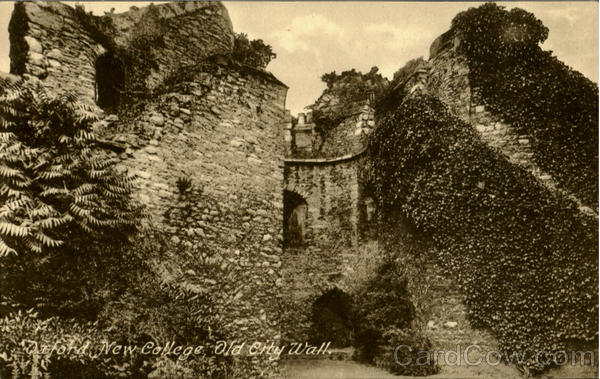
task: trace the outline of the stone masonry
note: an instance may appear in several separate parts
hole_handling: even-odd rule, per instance
[[[305,207],[302,223],[302,243],[293,245],[284,239],[284,252],[282,263],[284,311],[282,316],[286,327],[283,331],[284,338],[289,341],[302,341],[310,339],[311,317],[311,307],[318,298],[328,291],[336,288],[346,291],[352,278],[352,263],[359,250],[363,235],[361,227],[366,221],[367,209],[372,203],[363,192],[362,167],[367,135],[374,126],[374,111],[366,102],[330,130],[323,130],[312,122],[311,113],[299,114],[295,121],[289,116],[285,126],[286,157],[284,161],[284,221],[294,216],[295,208]],[[286,196],[300,198],[304,201],[299,204],[286,201]],[[291,222],[284,222],[284,227],[290,227]]]
[[[472,87],[469,81],[469,70],[467,58],[460,53],[461,38],[448,32],[438,37],[431,45],[427,76],[425,80],[424,90],[443,101],[458,117],[471,124],[479,134],[484,142],[503,153],[509,161],[522,167],[528,171],[542,183],[555,191],[559,190],[556,183],[550,174],[545,172],[534,162],[530,136],[518,133],[511,125],[496,117],[486,110],[478,95],[479,89]],[[565,194],[578,204],[582,212],[597,219],[596,211],[584,205],[572,194]]]
[[[82,12],[60,2],[16,2],[9,27],[10,39],[11,73],[27,77],[32,76],[42,79],[42,84],[52,90],[58,89],[75,92],[85,100],[93,100],[95,96],[95,63],[98,57],[107,51],[106,41],[83,22]],[[173,2],[172,3],[142,8],[133,7],[130,11],[120,14],[107,14],[115,28],[111,33],[117,47],[125,47],[135,38],[145,34],[160,34],[165,43],[158,55],[158,66],[147,79],[151,88],[171,72],[209,56],[230,51],[233,45],[233,30],[227,11],[220,2],[207,1]],[[148,47],[155,50],[160,47]]]
[[[114,28],[107,38],[92,33],[78,10],[62,3],[16,3],[11,24],[11,72],[39,82],[52,92],[73,91],[83,101],[93,105],[97,100],[97,59],[107,52],[119,59],[119,49],[150,29],[162,33],[162,45],[147,47],[155,50],[158,62],[146,79],[147,89],[153,95],[137,99],[135,110],[120,112],[123,107],[106,113],[96,107],[101,120],[96,127],[110,153],[120,161],[119,166],[136,177],[137,190],[134,195],[147,209],[150,216],[148,226],[167,234],[175,256],[155,264],[157,272],[165,282],[184,287],[193,292],[214,294],[218,314],[222,317],[223,325],[219,332],[227,341],[261,341],[278,345],[280,337],[280,317],[282,236],[283,128],[287,87],[268,72],[231,61],[228,57],[233,45],[233,32],[227,12],[221,2],[181,2],[130,10],[124,14],[108,14]],[[265,356],[242,356],[238,360],[249,378],[274,374],[277,362]],[[183,72],[183,76],[167,86],[164,79]],[[177,182],[187,180],[191,186],[180,191]],[[125,74],[135,71],[123,61]],[[194,65],[196,70],[181,70]]]
[[[102,119],[96,126],[112,156],[119,159],[119,166],[137,178],[135,196],[150,212],[149,226],[167,233],[171,243],[188,263],[154,262],[162,280],[184,286],[192,292],[215,294],[224,324],[223,333],[228,340],[274,342],[306,341],[310,336],[312,304],[324,293],[335,288],[348,291],[353,278],[353,263],[368,240],[368,227],[374,204],[366,191],[362,170],[367,135],[375,126],[375,113],[368,98],[354,105],[336,126],[315,125],[310,112],[293,117],[285,109],[287,87],[270,73],[231,61],[228,56],[233,46],[233,30],[227,11],[220,2],[198,1],[157,5],[104,16],[110,27],[108,31],[91,28],[85,12],[57,2],[16,3],[9,29],[11,45],[11,73],[39,82],[53,92],[73,91],[82,101],[95,106],[98,99],[98,58],[112,54],[123,66],[125,80],[134,70],[118,54],[142,37],[161,35],[161,44],[150,47],[158,59],[144,81],[150,96],[139,98],[136,111],[125,114],[95,109]],[[485,142],[503,152],[509,160],[532,172],[541,181],[552,187],[552,178],[534,165],[528,136],[517,134],[511,126],[491,116],[477,100],[476,89],[469,86],[467,58],[459,54],[460,39],[446,33],[432,43],[430,60],[404,84],[407,93],[423,91],[442,99],[455,114],[473,125]],[[239,357],[248,369],[248,377],[272,375],[278,362],[262,357]],[[179,189],[177,182],[189,182],[189,188]],[[211,270],[200,273],[198,261]]]

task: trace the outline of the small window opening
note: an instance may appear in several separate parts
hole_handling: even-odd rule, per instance
[[[119,105],[121,94],[124,88],[125,74],[122,62],[109,52],[100,56],[96,61],[95,67],[96,73],[96,102],[99,107],[110,113],[115,112]]]
[[[304,198],[298,194],[288,191],[284,191],[284,245],[287,247],[301,247],[304,243],[305,232],[308,210],[308,206]]]

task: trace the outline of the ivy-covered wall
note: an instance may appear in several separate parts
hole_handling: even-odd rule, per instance
[[[454,18],[452,29],[435,40],[431,47],[430,70],[427,88],[428,92],[442,100],[457,115],[474,126],[491,146],[498,148],[513,162],[525,167],[550,188],[558,188],[574,198],[584,212],[597,215],[598,176],[598,90],[597,85],[562,63],[548,51],[543,51],[539,45],[548,35],[548,29],[532,14],[517,8],[507,11],[493,3],[461,13]],[[488,30],[484,34],[477,30]]]
[[[442,264],[457,280],[465,294],[472,325],[490,328],[498,338],[502,350],[524,354],[528,359],[527,366],[533,371],[543,369],[545,360],[534,360],[535,354],[540,351],[551,352],[574,347],[573,342],[592,345],[596,337],[598,315],[597,300],[598,293],[597,222],[595,218],[579,211],[576,203],[563,195],[545,187],[523,168],[508,162],[505,157],[482,142],[474,129],[450,112],[441,101],[427,96],[417,96],[409,99],[381,123],[371,136],[368,154],[371,183],[379,209],[388,214],[397,210],[423,234],[433,236]]]

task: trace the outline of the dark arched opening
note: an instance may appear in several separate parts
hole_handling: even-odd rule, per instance
[[[120,101],[121,94],[124,88],[125,80],[125,74],[122,62],[111,53],[108,52],[98,57],[95,64],[96,76],[96,102],[98,106],[108,112],[116,111]]]
[[[304,242],[307,214],[308,216],[308,206],[304,198],[298,194],[290,191],[284,191],[283,201],[284,203],[284,245],[287,247],[295,247],[302,246]]]
[[[346,347],[352,344],[352,316],[353,312],[351,298],[348,294],[337,288],[335,288],[326,292],[313,303],[312,310],[312,328],[311,337],[313,343],[319,344],[325,341],[330,341],[333,347]]]

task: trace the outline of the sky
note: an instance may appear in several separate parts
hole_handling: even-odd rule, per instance
[[[278,57],[266,68],[290,87],[285,106],[295,114],[314,102],[326,85],[320,81],[321,75],[332,71],[340,72],[354,68],[364,72],[376,65],[381,73],[389,78],[409,60],[421,56],[428,59],[430,45],[436,37],[448,30],[453,17],[459,12],[482,4],[477,2],[402,2],[398,1],[376,2],[307,2],[303,1],[277,2],[224,1],[232,21],[235,33],[245,32],[253,39],[261,39],[272,46]],[[556,2],[497,2],[509,8],[518,7],[534,13],[550,30],[549,37],[543,45],[544,49],[553,51],[557,57],[592,80],[598,83],[598,2]],[[9,71],[9,45],[7,28],[13,6],[12,2],[0,2],[0,71]],[[123,12],[133,5],[140,7],[149,4],[145,2],[81,2],[87,10],[100,15],[114,7],[116,12]]]

